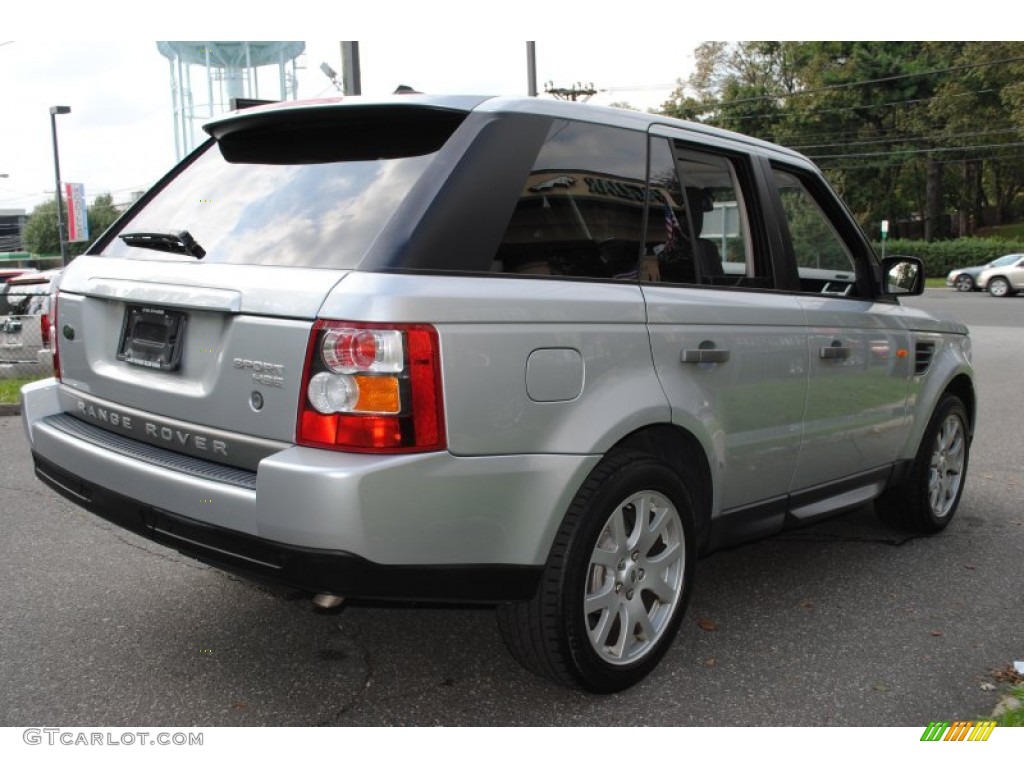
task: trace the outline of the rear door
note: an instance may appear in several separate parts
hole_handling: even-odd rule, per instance
[[[780,524],[802,440],[802,419],[807,388],[807,344],[803,309],[797,297],[778,290],[771,263],[770,233],[763,222],[759,200],[762,192],[750,158],[742,152],[696,146],[669,135],[651,137],[650,164],[651,192],[642,287],[648,308],[649,331],[657,374],[671,404],[673,421],[704,440],[712,458],[716,506],[739,525],[762,533]]]

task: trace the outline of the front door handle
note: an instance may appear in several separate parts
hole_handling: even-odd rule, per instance
[[[728,361],[730,357],[730,351],[723,349],[711,348],[700,349],[683,350],[681,356],[681,362],[686,363],[724,363]]]
[[[842,345],[840,341],[836,340],[829,346],[820,348],[819,353],[821,359],[827,359],[844,360],[849,358],[851,353],[851,349]]]

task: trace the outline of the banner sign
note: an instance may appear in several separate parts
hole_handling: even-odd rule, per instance
[[[85,199],[84,185],[80,183],[65,183],[65,194],[68,217],[68,242],[80,242],[89,240],[89,232],[87,214],[87,207]]]

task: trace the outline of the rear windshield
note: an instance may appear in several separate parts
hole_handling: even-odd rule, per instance
[[[99,244],[101,255],[144,260],[192,261],[191,255],[128,245],[117,235],[186,231],[204,252],[203,262],[354,269],[465,114],[459,112],[403,110],[404,114],[373,112],[360,114],[354,109],[348,114],[296,118],[286,123],[256,123],[250,128],[242,127],[209,144],[142,208],[118,223],[115,234]]]

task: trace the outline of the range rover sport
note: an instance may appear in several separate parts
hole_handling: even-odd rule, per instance
[[[649,114],[543,100],[410,95],[379,101],[358,98],[272,105],[230,114],[206,125],[210,139],[174,169],[64,272],[52,309],[56,377],[23,388],[23,417],[39,479],[66,497],[116,524],[228,571],[305,590],[327,602],[344,597],[494,603],[507,647],[528,669],[561,683],[609,693],[634,685],[654,668],[673,640],[693,587],[695,559],[702,554],[872,502],[887,521],[916,531],[937,532],[951,521],[963,490],[976,408],[968,331],[962,324],[902,305],[898,297],[923,291],[923,265],[911,257],[880,260],[814,165],[795,152],[747,137]]]

